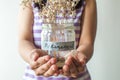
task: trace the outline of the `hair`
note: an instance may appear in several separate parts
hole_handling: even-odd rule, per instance
[[[75,9],[79,9],[82,5],[84,1],[85,0],[80,0],[78,4],[76,5]]]
[[[42,0],[41,3],[37,2],[34,2],[34,7],[38,7],[36,8],[40,9],[46,4],[47,0]]]

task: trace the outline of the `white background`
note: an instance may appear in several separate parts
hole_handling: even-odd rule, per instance
[[[88,64],[88,67],[92,77],[92,80],[120,80],[120,60],[119,62],[120,56],[120,32],[120,7],[120,0],[97,0],[98,16],[98,27],[96,40],[95,45],[95,49],[94,54],[92,58]],[[19,0],[0,0],[0,80],[22,80],[22,76],[24,72],[24,68],[25,66],[23,61],[20,57],[18,53],[17,44],[18,44],[17,37],[17,17],[19,6]]]

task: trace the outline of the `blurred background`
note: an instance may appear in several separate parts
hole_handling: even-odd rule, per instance
[[[92,58],[87,65],[92,77],[92,80],[120,80],[120,39],[120,7],[120,0],[97,0],[98,21],[97,36],[96,34],[95,49],[94,54]],[[22,80],[22,76],[24,73],[25,64],[23,60],[20,57],[18,53],[18,49],[17,48],[18,42],[17,37],[18,39],[17,32],[17,17],[19,6],[20,0],[0,0],[0,80]]]

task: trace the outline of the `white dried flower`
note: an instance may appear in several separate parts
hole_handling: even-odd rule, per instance
[[[74,9],[77,4],[80,0],[47,0],[46,6],[45,4],[40,12],[40,16],[44,18],[45,17],[47,17],[47,20],[44,21],[48,21],[52,23],[53,23],[57,21],[57,17],[61,17],[65,19],[64,20],[64,21],[61,22],[65,22],[64,23],[68,21],[65,20],[66,18],[67,17],[72,16],[73,18],[76,14],[75,13],[75,9]],[[36,0],[40,2],[42,1],[40,0]]]

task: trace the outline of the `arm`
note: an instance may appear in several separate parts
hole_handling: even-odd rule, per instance
[[[82,24],[81,28],[82,26],[81,30],[82,29],[80,40],[79,45],[79,46],[77,50],[81,53],[85,54],[86,58],[87,56],[87,61],[91,58],[93,53],[94,47],[94,42],[96,34],[97,19],[97,15],[96,2],[95,0],[86,0],[86,4],[85,9],[82,20],[83,21]]]
[[[69,56],[65,62],[65,65],[63,67],[63,72],[64,72],[63,74],[67,76],[69,76],[76,77],[80,72],[84,71],[84,66],[88,61],[91,57],[93,53],[94,47],[94,43],[96,32],[97,18],[96,5],[96,1],[94,0],[86,0],[85,10],[84,11],[82,19],[82,24],[81,28],[82,26],[81,30],[82,29],[80,34],[81,34],[79,45],[79,47],[78,47],[76,52],[78,53],[74,56],[74,59],[73,56]]]
[[[19,35],[18,33],[19,40],[19,52],[22,58],[29,64],[30,64],[30,67],[35,71],[36,75],[40,75],[49,76],[54,75],[57,70],[57,66],[55,65],[56,61],[56,59],[54,58],[49,58],[51,57],[45,54],[48,54],[44,51],[40,49],[38,49],[34,46],[33,39],[32,29],[34,21],[32,20],[34,20],[33,11],[31,5],[31,3],[27,3],[27,5],[25,6],[21,5],[20,8],[20,10],[18,16]]]
[[[22,57],[26,62],[30,63],[30,55],[32,55],[27,53],[30,53],[31,50],[35,49],[35,46],[33,44],[33,37],[32,33],[33,19],[34,18],[33,15],[32,8],[29,2],[28,4],[27,2],[26,6],[21,5],[20,8],[18,16],[18,31],[19,29],[18,33],[19,31],[18,35],[19,43],[19,47],[18,45],[19,52]]]

